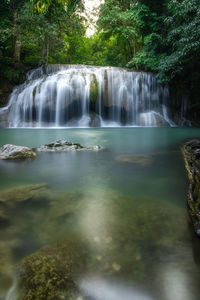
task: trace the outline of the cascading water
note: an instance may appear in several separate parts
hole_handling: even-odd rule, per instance
[[[75,65],[51,65],[39,68],[28,73],[26,82],[22,85],[15,88],[10,97],[9,103],[7,108],[8,112],[8,127],[58,127],[117,126],[145,126],[174,125],[170,120],[167,106],[169,98],[168,88],[159,85],[154,75],[149,73],[134,72],[125,69],[110,67],[95,67]]]

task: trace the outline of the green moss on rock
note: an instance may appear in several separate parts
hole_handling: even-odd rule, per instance
[[[185,165],[187,171],[190,184],[189,185],[189,191],[187,201],[189,214],[191,218],[194,228],[195,231],[198,236],[200,236],[200,139],[196,138],[197,139],[191,139],[185,142],[183,146],[182,147],[182,152],[184,157]]]
[[[19,300],[42,300],[65,299],[69,299],[77,290],[77,280],[84,268],[84,264],[86,256],[86,251],[82,244],[74,239],[68,239],[68,240],[43,247],[35,253],[25,258],[18,267],[18,284]]]
[[[22,160],[26,159],[35,158],[37,157],[37,155],[34,151],[27,147],[23,146],[19,146],[10,144],[6,144],[0,148],[0,159],[7,160]]]
[[[24,202],[33,201],[39,201],[42,199],[48,199],[48,189],[47,191],[48,185],[46,184],[34,184],[32,185],[25,185],[4,190],[0,192],[0,221],[5,221],[9,220],[10,216],[15,208],[19,205]]]
[[[138,155],[122,155],[115,157],[115,160],[120,163],[130,163],[142,166],[148,166],[152,165],[153,161],[153,158],[149,156],[145,155],[140,155],[136,154]]]
[[[98,99],[98,83],[95,75],[93,75],[92,78],[92,80],[90,84],[90,101],[91,103],[95,103]]]

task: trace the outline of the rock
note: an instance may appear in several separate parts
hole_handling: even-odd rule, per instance
[[[18,281],[17,291],[20,295],[19,300],[33,300],[38,299],[42,300],[65,299],[69,299],[78,289],[77,284],[77,280],[84,268],[86,256],[86,250],[82,243],[73,238],[67,240],[45,246],[30,256],[24,258],[22,262],[17,267],[17,283]]]
[[[163,116],[153,111],[149,111],[151,112],[140,113],[139,116],[139,125],[142,126],[169,126],[169,123],[165,120]]]
[[[21,160],[31,158],[36,158],[37,156],[37,155],[34,151],[27,147],[23,146],[18,146],[10,144],[6,144],[0,148],[0,158],[4,160]]]
[[[90,115],[89,126],[92,127],[100,127],[101,125],[101,121],[99,115],[93,112],[91,112]]]
[[[27,185],[16,187],[3,191],[0,192],[0,198],[1,202],[12,203],[19,203],[30,200],[37,196],[48,189],[48,184],[44,183],[43,184],[39,184]]]
[[[183,157],[184,155],[185,164],[187,171],[190,183],[189,186],[189,190],[187,200],[189,214],[191,218],[193,226],[194,226],[195,233],[200,237],[200,141],[199,137],[194,139],[187,140],[183,145],[182,148]]]
[[[150,166],[153,162],[153,161],[152,157],[145,155],[122,155],[115,157],[115,160],[121,163],[128,163],[137,164],[143,166]]]
[[[0,128],[3,127],[7,127],[8,125],[8,109],[4,108],[0,109]]]
[[[42,198],[47,191],[48,184],[36,184],[34,185],[29,185],[21,186],[2,191],[0,193],[0,221],[2,222],[7,221],[11,211],[12,210],[16,208],[16,206],[24,202],[36,200],[39,200],[40,196]]]
[[[39,152],[59,152],[76,151],[98,151],[103,149],[101,147],[97,145],[90,147],[85,147],[80,144],[76,143],[68,142],[69,141],[58,140],[58,141],[48,144],[44,145],[37,148],[35,150]]]

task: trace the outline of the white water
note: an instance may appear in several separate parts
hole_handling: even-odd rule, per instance
[[[23,85],[16,87],[10,97],[8,108],[9,112],[8,117],[8,123],[9,127],[59,127],[120,126],[160,126],[175,125],[170,121],[168,105],[169,97],[168,89],[158,84],[155,76],[149,73],[145,73],[129,71],[125,69],[110,67],[95,67],[72,65],[50,65],[44,68],[39,68],[28,73],[26,82]],[[97,81],[97,96],[94,102],[90,101],[91,84]]]

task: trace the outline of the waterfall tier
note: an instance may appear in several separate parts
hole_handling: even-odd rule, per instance
[[[8,106],[8,127],[80,127],[95,126],[99,127],[110,126],[149,126],[172,125],[169,117],[168,107],[169,95],[168,88],[159,85],[154,75],[149,73],[135,72],[124,69],[111,67],[95,67],[75,65],[51,65],[39,68],[28,73],[26,82],[22,85],[15,88],[11,94]]]

